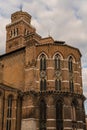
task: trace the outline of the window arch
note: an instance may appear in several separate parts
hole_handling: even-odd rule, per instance
[[[41,79],[40,82],[40,91],[45,91],[46,89],[47,84],[46,83],[46,79]]]
[[[71,55],[68,60],[68,66],[69,72],[73,72],[73,59]]]
[[[44,70],[45,72],[46,68],[46,57],[43,53],[40,57],[40,71]]]
[[[70,92],[74,92],[74,85],[73,80],[70,80],[69,82]]]
[[[63,105],[61,101],[60,100],[56,102],[56,126],[57,130],[63,130]]]
[[[12,102],[13,96],[11,94],[9,97],[8,95],[7,106],[7,119],[6,130],[11,130],[11,123],[12,111]]]
[[[55,70],[60,70],[61,66],[60,68],[60,55],[58,54],[56,54],[54,59],[55,61]]]
[[[76,99],[73,99],[71,106],[72,106],[72,120],[75,121],[76,121],[76,108],[78,104],[78,103]]]
[[[60,79],[56,79],[55,82],[55,89],[59,91],[61,90],[61,80]]]
[[[15,35],[18,36],[18,28],[16,28],[15,31]]]
[[[44,100],[41,100],[40,103],[40,130],[46,130],[46,104]]]

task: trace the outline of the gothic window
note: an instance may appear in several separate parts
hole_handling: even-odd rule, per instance
[[[7,111],[7,119],[6,130],[11,130],[11,123],[12,111],[12,98],[11,94],[8,98],[8,102]]]
[[[61,89],[61,80],[60,79],[56,79],[55,82],[55,89],[60,91]]]
[[[72,107],[72,120],[75,121],[76,119],[76,112],[74,104]]]
[[[15,35],[18,36],[18,28],[16,28],[15,31]]]
[[[14,28],[14,30],[14,37],[16,33],[15,30]]]
[[[25,35],[27,35],[27,29],[25,29],[24,34]]]
[[[11,32],[10,37],[12,37],[13,33],[11,29]]]
[[[60,70],[60,57],[57,53],[55,56],[55,70]]]
[[[57,101],[56,106],[56,130],[63,130],[63,106],[61,101]]]
[[[18,28],[13,28],[15,29],[11,30],[10,35],[11,38],[17,36],[18,36]]]
[[[76,121],[76,109],[77,103],[75,98],[72,102],[72,121]]]
[[[73,60],[72,56],[70,56],[68,62],[68,66],[69,72],[73,72]]]
[[[40,84],[40,91],[45,91],[46,89],[46,79],[41,79]]]
[[[44,100],[41,100],[40,103],[40,130],[46,130],[46,105]]]
[[[45,72],[46,68],[46,57],[43,53],[40,58],[40,71],[44,70]]]
[[[69,81],[70,92],[74,92],[74,84],[72,80]]]

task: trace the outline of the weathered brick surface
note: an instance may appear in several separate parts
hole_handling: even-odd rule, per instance
[[[54,41],[54,39],[50,37],[45,38],[41,38],[36,32],[35,28],[31,26],[31,16],[29,15],[25,12],[20,11],[13,14],[12,15],[11,20],[11,24],[10,24],[6,26],[7,33],[6,46],[6,54],[1,56],[0,57],[0,85],[1,83],[0,90],[0,103],[0,123],[3,125],[0,125],[0,129],[6,130],[7,114],[7,101],[9,94],[13,95],[12,112],[12,121],[11,130],[34,130],[39,129],[40,125],[40,102],[43,98],[46,104],[46,125],[47,129],[51,130],[52,129],[56,129],[56,102],[61,101],[63,105],[63,110],[62,108],[63,116],[63,129],[72,129],[73,125],[77,125],[79,129],[83,129],[83,125],[85,122],[85,116],[83,104],[85,97],[84,99],[83,92],[82,80],[81,63],[81,55],[78,49],[67,45],[62,42]],[[47,86],[46,91],[42,92],[40,90],[40,82],[41,78],[40,69],[40,57],[42,53],[46,55],[46,73],[45,78],[47,82]],[[59,75],[56,75],[55,65],[54,58],[57,53],[60,55],[61,59]],[[73,122],[72,103],[72,101],[76,101],[77,104],[78,102],[78,108],[77,106],[76,110],[78,114],[77,117],[76,122]],[[71,73],[69,72],[68,63],[69,56],[73,56],[73,72]],[[56,91],[55,88],[55,81],[57,78],[61,80],[61,91]],[[70,92],[70,88],[69,83],[70,80],[73,80],[74,86],[74,92]],[[4,110],[2,114],[1,111],[3,110],[4,107]],[[83,123],[78,123],[81,122]]]

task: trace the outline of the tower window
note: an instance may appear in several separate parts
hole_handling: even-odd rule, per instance
[[[12,111],[12,96],[10,96],[9,95],[8,100],[7,113],[7,119],[6,130],[11,130],[11,123]]]
[[[10,37],[12,37],[13,33],[11,29],[11,32]]]
[[[70,55],[68,62],[68,64],[69,72],[73,72],[73,59]]]
[[[44,100],[41,100],[40,103],[40,130],[46,130],[46,105]]]
[[[46,56],[43,54],[42,53],[40,60],[40,71],[44,70],[45,72],[46,68]]]
[[[15,31],[15,35],[18,36],[18,28],[16,28]]]
[[[55,89],[60,91],[61,89],[61,80],[60,79],[56,79],[55,82]]]
[[[40,84],[40,91],[45,91],[46,89],[46,79],[41,79]]]
[[[15,32],[15,28],[14,31],[14,37],[16,33]]]
[[[25,29],[24,32],[25,37],[27,35],[29,35],[29,30]]]
[[[18,28],[13,29],[15,30],[11,30],[11,35],[10,33],[11,38],[17,36],[18,36]]]
[[[74,84],[72,80],[70,80],[69,83],[70,88],[70,92],[74,92]]]
[[[60,57],[57,53],[57,55],[55,55],[55,70],[60,70]]]
[[[56,106],[56,126],[57,130],[63,130],[63,106],[61,101],[57,101]]]

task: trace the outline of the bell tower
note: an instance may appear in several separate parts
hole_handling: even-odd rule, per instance
[[[18,11],[14,13],[11,15],[11,23],[6,26],[6,53],[11,52],[18,49],[23,47],[23,45],[24,47],[26,42],[25,40],[25,36],[28,35],[30,34],[28,33],[35,33],[35,28],[31,26],[31,15],[26,12],[20,11]]]

